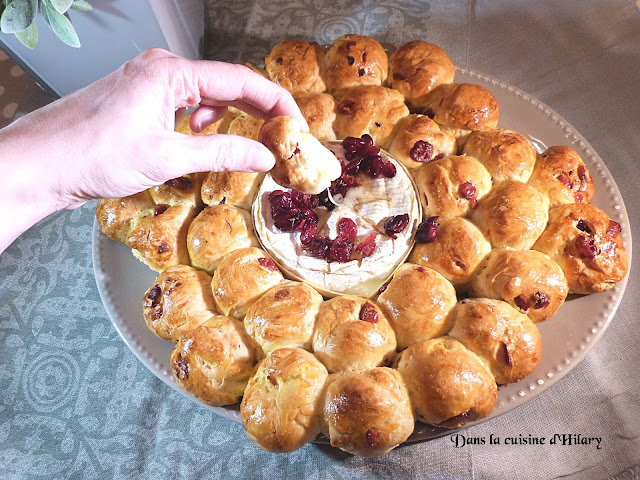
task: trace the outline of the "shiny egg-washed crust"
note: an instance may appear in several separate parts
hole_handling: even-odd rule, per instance
[[[402,349],[419,342],[444,335],[449,331],[452,325],[449,315],[450,310],[454,307],[457,301],[455,289],[450,282],[433,269],[409,263],[405,263],[396,270],[390,282],[378,297],[377,302],[385,313],[395,333],[398,347]]]
[[[558,263],[567,278],[570,293],[586,294],[603,292],[612,288],[624,278],[628,270],[627,258],[622,241],[619,224],[612,222],[607,214],[597,207],[589,204],[572,204],[552,208],[549,213],[549,223],[533,248],[546,254]],[[594,256],[584,255],[585,248],[579,248],[580,243],[592,245]]]
[[[274,82],[292,93],[300,91],[319,93],[325,91],[325,85],[320,71],[324,60],[324,50],[318,43],[301,40],[287,40],[275,45],[265,60],[265,65],[269,78]]]
[[[564,146],[552,146],[543,152],[538,159],[528,183],[542,193],[547,199],[551,208],[561,205],[576,203],[590,203],[595,191],[592,175],[577,152],[572,148]]]
[[[293,94],[294,99],[298,106],[309,127],[309,132],[320,141],[327,141],[336,140],[336,135],[333,127],[336,117],[336,103],[334,98],[328,93],[318,93],[298,92]]]
[[[274,180],[280,185],[286,188],[291,188],[307,194],[317,194],[328,188],[333,180],[339,177],[342,171],[341,164],[334,154],[309,133],[301,131],[299,123],[290,117],[281,116],[272,118],[266,122],[260,130],[259,139],[273,154],[275,158],[275,165],[270,173]]]
[[[283,280],[283,276],[276,265],[263,250],[255,247],[249,247],[235,250],[225,256],[213,275],[211,283],[211,287],[217,308],[220,313],[240,319],[244,317],[249,307],[264,293],[270,288]]]
[[[290,347],[302,348],[310,351],[312,346],[312,336],[314,331],[317,315],[323,300],[322,296],[310,286],[302,282],[284,281],[271,288],[250,307],[244,320],[244,325],[248,333],[261,348],[265,355],[279,348]]]
[[[189,264],[189,256],[186,243],[188,230],[195,216],[196,209],[182,203],[169,207],[163,212],[157,215],[152,213],[140,219],[127,237],[125,243],[133,250],[133,254],[155,271],[163,271],[173,266],[181,264]]]
[[[200,172],[185,175],[181,177],[167,181],[162,184],[150,188],[149,192],[154,202],[159,205],[170,205],[185,204],[197,208],[202,208],[202,201],[200,193],[202,184],[207,172]]]
[[[334,123],[334,128],[337,138],[360,137],[364,134],[369,134],[373,139],[375,144],[386,150],[392,139],[394,131],[398,122],[409,113],[402,94],[395,90],[379,86],[370,86],[358,86],[337,91],[333,94],[336,100],[336,119]]]
[[[201,189],[201,194],[204,204],[209,205],[225,204],[234,205],[245,210],[249,211],[259,187],[265,175],[264,173],[238,172],[226,172],[209,172],[203,182]]]
[[[568,285],[564,273],[558,264],[547,255],[534,250],[528,250],[522,251],[500,248],[492,250],[482,263],[472,281],[470,291],[472,297],[484,297],[503,300],[521,312],[526,314],[534,323],[540,323],[552,317],[564,302],[568,293]]]
[[[457,154],[456,139],[448,132],[442,132],[438,124],[425,115],[413,114],[401,119],[398,123],[394,134],[389,146],[389,153],[409,169],[420,168],[426,161],[430,161],[441,155],[445,156]],[[431,158],[425,158],[414,155],[412,159],[412,152],[417,143],[421,141],[429,143],[433,148],[433,152]],[[414,158],[420,159],[418,162]]]
[[[246,62],[242,65],[248,68],[255,73],[256,73],[269,80],[271,80],[265,68],[262,68],[252,64],[248,62]]]
[[[429,243],[416,243],[407,261],[429,267],[440,273],[458,289],[463,290],[482,261],[491,250],[491,246],[480,230],[469,220],[459,217],[439,218],[437,222],[439,224],[435,240]]]
[[[408,104],[413,111],[423,111],[426,107],[426,100],[430,92],[439,85],[454,82],[455,68],[452,61],[444,50],[437,46],[423,41],[416,40],[404,44],[392,54],[389,61],[390,65],[389,80],[390,86],[403,94]]]
[[[207,271],[211,276],[225,255],[240,248],[258,246],[258,242],[255,236],[249,212],[235,206],[222,204],[205,207],[194,220],[189,228],[186,243],[193,267]]]
[[[483,298],[469,298],[458,303],[451,312],[454,324],[449,335],[458,340],[485,362],[491,371],[498,385],[502,385],[517,382],[533,372],[542,358],[542,340],[537,327],[527,316],[519,312],[503,301]]]
[[[406,384],[417,419],[425,423],[446,428],[459,428],[469,421],[481,419],[489,415],[494,408],[497,398],[497,385],[491,372],[481,359],[457,340],[445,336],[412,345],[402,352],[397,363],[397,368]]]
[[[190,121],[191,115],[190,113],[183,116],[176,122],[175,130],[176,132],[188,135],[203,135],[224,134],[228,132],[229,126],[233,119],[237,117],[241,112],[234,108],[229,108],[225,115],[222,118],[208,126],[199,133],[193,132],[190,127]]]
[[[204,403],[214,406],[230,405],[238,402],[255,370],[255,356],[254,347],[241,322],[233,318],[222,316],[213,316],[198,327],[184,335],[172,350],[170,363],[174,378],[179,386],[192,394]]]
[[[414,180],[418,188],[424,218],[435,216],[447,217],[452,216],[466,216],[470,214],[482,199],[492,189],[491,177],[482,164],[472,157],[464,156],[447,156],[425,164],[413,171]],[[464,188],[470,185],[472,190],[468,190],[471,194],[465,192]]]
[[[482,163],[491,175],[493,183],[498,183],[505,180],[518,180],[526,183],[532,174],[536,161],[536,152],[533,146],[526,137],[511,130],[502,128],[473,131],[469,136],[463,150],[463,154],[472,156]]]
[[[484,234],[494,248],[505,247],[521,250],[530,249],[544,230],[547,224],[548,216],[548,206],[543,196],[535,189],[529,185],[516,180],[507,180],[497,185],[480,201],[478,206],[472,215],[472,220]]]
[[[125,242],[138,220],[146,216],[153,214],[155,205],[148,191],[144,191],[127,197],[119,198],[104,198],[99,201],[96,210],[96,217],[102,232],[108,237],[116,241]]]
[[[227,133],[233,135],[241,136],[247,138],[257,141],[260,130],[265,121],[242,112],[238,115],[230,122]]]
[[[143,317],[149,329],[162,339],[177,342],[182,336],[200,325],[217,313],[215,304],[211,289],[211,277],[205,272],[199,271],[188,265],[177,265],[166,270],[159,275],[152,286],[148,289],[143,298]]]
[[[325,433],[330,439],[331,445],[349,453],[366,457],[374,457],[384,455],[405,441],[414,430],[415,422],[407,389],[399,373],[391,368],[381,367],[359,372],[355,371],[342,372],[329,377],[324,407]]]
[[[321,429],[323,399],[328,372],[322,363],[307,351],[297,348],[282,348],[275,351],[260,363],[254,376],[250,379],[242,399],[240,410],[243,425],[247,436],[263,449],[275,453],[292,452],[315,438]]]
[[[351,295],[343,295],[324,302],[320,308],[313,337],[313,349],[315,354],[325,365],[330,372],[334,372],[352,369],[359,370],[368,369],[383,365],[390,360],[395,353],[396,345],[395,334],[383,312],[375,303],[364,298]],[[363,310],[373,310],[377,317],[375,322],[360,319],[363,315]]]
[[[339,89],[363,85],[383,85],[388,75],[388,57],[382,46],[373,38],[349,33],[336,39],[325,55],[323,73],[327,89],[332,92]]]

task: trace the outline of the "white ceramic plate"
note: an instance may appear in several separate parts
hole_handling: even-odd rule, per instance
[[[236,422],[241,422],[238,406],[224,408],[207,406],[176,385],[169,367],[170,354],[173,344],[158,338],[148,330],[142,316],[142,297],[158,275],[133,257],[129,247],[103,236],[96,221],[93,230],[93,259],[96,282],[107,313],[121,337],[143,364],[165,383],[190,399],[217,414]],[[487,420],[506,413],[543,392],[563,377],[582,360],[599,339],[612,319],[621,300],[627,281],[627,277],[609,292],[585,296],[572,296],[550,320],[538,325],[543,339],[543,358],[537,369],[529,376],[521,381],[499,389],[497,406]],[[630,266],[632,248],[629,222],[622,198],[613,178],[603,162],[593,149],[573,127],[547,106],[518,89],[478,72],[457,67],[456,82],[481,84],[495,95],[500,107],[500,125],[528,136],[539,151],[544,150],[545,146],[560,145],[571,146],[580,154],[592,174],[595,187],[593,203],[608,213],[611,218],[623,226],[622,235]],[[410,441],[438,436],[450,431],[431,427],[418,423]]]

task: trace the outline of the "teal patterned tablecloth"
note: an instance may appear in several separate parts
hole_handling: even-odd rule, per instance
[[[640,417],[636,411],[640,401],[640,329],[638,325],[640,276],[633,266],[625,296],[610,327],[589,355],[566,377],[542,395],[506,415],[464,431],[465,435],[477,437],[570,433],[602,437],[601,450],[591,446],[470,445],[455,449],[449,437],[403,446],[380,459],[357,458],[326,446],[308,445],[289,455],[275,455],[258,450],[246,437],[241,426],[202,409],[155,378],[131,353],[110,323],[96,289],[91,258],[91,235],[95,201],[76,210],[57,213],[37,224],[13,243],[0,257],[0,479],[102,478],[306,478],[311,479],[369,477],[470,479],[475,478],[637,478],[640,474]],[[273,44],[287,38],[302,37],[328,44],[341,34],[354,32],[374,36],[384,44],[398,45],[415,38],[441,45],[458,65],[471,67],[515,85],[551,106],[587,139],[607,164],[623,195],[636,239],[640,239],[637,213],[640,209],[640,93],[640,9],[631,0],[536,1],[474,1],[364,0],[208,1],[205,57],[235,62],[259,62]]]

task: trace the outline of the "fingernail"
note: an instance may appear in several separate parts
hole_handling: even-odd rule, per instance
[[[249,169],[254,173],[261,172],[269,171],[274,167],[275,163],[275,158],[271,153],[267,151],[266,153],[260,153],[253,156]]]

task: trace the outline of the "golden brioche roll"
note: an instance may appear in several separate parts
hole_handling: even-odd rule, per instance
[[[384,455],[405,441],[414,430],[415,422],[407,388],[398,372],[390,368],[379,367],[370,370],[341,372],[330,376],[324,404],[324,415],[327,429],[326,434],[330,439],[331,445],[349,453],[366,457],[374,457]]]
[[[491,175],[493,183],[498,183],[504,180],[518,180],[526,183],[532,174],[536,161],[536,152],[530,141],[525,136],[507,129],[502,128],[498,129],[488,129],[475,131],[470,134],[463,150],[463,154],[472,156],[482,163]]]
[[[393,53],[390,58],[390,70],[389,74],[390,86],[403,94],[412,110],[424,110],[429,93],[439,85],[453,82],[455,73],[454,64],[444,50],[437,46],[420,40],[415,40],[404,44]]]
[[[532,250],[521,251],[499,248],[491,251],[479,268],[471,283],[471,295],[475,297],[484,297],[503,300],[521,312],[526,314],[533,322],[539,323],[552,317],[564,302],[568,293],[568,285],[564,273],[558,264],[548,256],[540,252]]]
[[[398,348],[404,348],[416,343],[446,334],[450,329],[452,325],[449,313],[457,301],[456,292],[452,284],[436,271],[429,268],[409,263],[405,263],[397,269],[391,280],[380,294],[377,300],[378,305],[382,308],[395,332]]]
[[[191,113],[184,115],[176,122],[175,129],[176,132],[188,135],[201,135],[224,134],[228,132],[229,126],[233,119],[241,113],[240,110],[233,108],[229,108],[225,115],[220,119],[208,126],[199,133],[196,133],[191,130],[190,123]]]
[[[627,257],[622,241],[620,224],[611,220],[607,214],[599,208],[589,204],[572,204],[552,208],[549,213],[549,224],[532,248],[550,256],[562,269],[567,279],[570,293],[590,294],[597,293],[611,289],[625,277],[628,268]]]
[[[215,406],[229,405],[238,402],[249,380],[254,373],[255,357],[254,348],[240,321],[226,316],[212,316],[209,320],[184,335],[175,346],[171,354],[171,366],[174,378],[179,386],[192,394],[204,403]]]
[[[439,157],[456,154],[457,150],[455,138],[450,133],[441,131],[440,127],[431,119],[425,115],[413,114],[401,119],[398,123],[389,148],[389,153],[408,168],[412,169],[420,167],[424,164]]]
[[[252,139],[257,141],[260,130],[265,121],[262,119],[257,118],[243,112],[241,112],[229,123],[228,134],[240,136]]]
[[[199,271],[188,265],[177,265],[166,270],[157,277],[153,285],[148,289],[143,298],[143,316],[149,329],[160,338],[176,342],[186,333],[192,330],[207,320],[217,312],[211,289],[211,277],[205,272]]]
[[[396,346],[395,334],[383,312],[372,302],[364,298],[348,295],[343,295],[324,302],[320,308],[313,337],[313,349],[315,354],[325,365],[330,372],[334,372],[352,369],[362,370],[380,366],[389,361],[395,352]]]
[[[480,201],[478,206],[472,214],[472,219],[484,234],[493,247],[506,247],[518,250],[530,249],[544,230],[548,220],[548,206],[543,196],[535,189],[529,185],[516,180],[507,180],[497,185]]]
[[[341,175],[342,167],[336,156],[309,133],[301,131],[299,123],[290,117],[280,116],[272,118],[266,122],[260,130],[259,141],[265,145],[274,155],[276,162],[270,173],[274,180],[280,185],[286,188],[291,188],[307,194],[318,194],[330,186],[331,182]]]
[[[248,247],[235,250],[225,256],[212,276],[211,287],[216,305],[220,313],[240,319],[244,317],[249,307],[266,291],[283,280],[283,276],[276,265],[263,250],[253,247]]]
[[[234,206],[225,204],[206,207],[194,220],[189,228],[186,243],[193,266],[213,274],[225,255],[240,248],[249,247],[258,245],[253,229],[249,212]]]
[[[265,59],[265,65],[269,78],[274,82],[291,92],[303,91],[317,93],[325,91],[325,85],[321,75],[321,68],[324,58],[324,50],[318,43],[301,40],[288,40],[276,44]]]
[[[102,232],[108,237],[116,241],[124,242],[139,219],[149,215],[153,214],[155,205],[148,191],[148,190],[126,197],[118,198],[104,198],[99,201],[96,208],[96,217]]]
[[[189,256],[186,243],[188,230],[195,216],[195,208],[185,204],[178,204],[169,207],[165,210],[157,209],[152,213],[140,219],[126,239],[125,243],[133,249],[133,254],[153,270],[158,271],[163,271],[170,267],[180,264],[189,264]]]
[[[464,156],[447,156],[423,165],[414,171],[414,180],[420,193],[419,197],[423,208],[423,217],[428,218],[434,216],[467,216],[477,207],[478,203],[491,189],[491,177],[482,164],[472,157]]]
[[[551,208],[561,205],[576,203],[590,203],[595,191],[593,180],[592,176],[578,153],[573,148],[562,146],[553,146],[544,151],[537,161],[532,175],[528,183],[542,193],[548,201]]]
[[[298,92],[292,95],[309,127],[309,132],[320,141],[328,141],[337,139],[333,126],[336,116],[336,104],[335,100],[330,94],[324,93],[318,93]]]
[[[159,185],[150,188],[149,192],[155,203],[159,205],[170,205],[184,204],[198,208],[202,207],[203,202],[200,193],[202,183],[206,175],[204,171],[185,175],[184,176],[169,180]]]
[[[457,288],[464,289],[481,262],[491,250],[491,246],[480,230],[469,220],[459,217],[437,219],[436,237],[433,241],[426,243],[416,243],[407,261],[429,267],[441,274]]]
[[[282,348],[274,351],[260,363],[254,376],[250,379],[243,396],[240,408],[243,426],[248,437],[264,450],[276,453],[292,452],[315,438],[321,429],[323,394],[328,373],[323,364],[307,351],[296,348]]]
[[[296,347],[311,351],[312,337],[318,312],[323,301],[322,296],[314,289],[305,283],[289,281],[284,281],[268,290],[250,307],[244,320],[244,324],[248,333],[261,348],[265,355],[277,349],[287,347]]]
[[[458,428],[470,421],[481,419],[489,415],[495,406],[497,395],[497,385],[491,372],[479,357],[457,340],[445,336],[412,345],[402,352],[397,363],[397,368],[407,386],[415,414],[418,420],[431,425],[448,428]]]
[[[227,204],[236,206],[246,210],[250,210],[258,189],[265,175],[264,173],[239,172],[208,172],[208,173],[202,184],[201,191],[202,200],[207,205]]]
[[[334,92],[337,104],[336,109],[336,118],[334,127],[337,139],[352,137],[360,138],[364,134],[369,134],[373,139],[375,144],[387,150],[398,121],[408,115],[409,111],[404,102],[403,96],[395,90],[379,86],[370,85],[348,88]]]
[[[461,301],[456,305],[451,314],[454,320],[454,325],[449,335],[458,340],[483,360],[490,369],[498,385],[503,385],[519,381],[533,372],[542,358],[542,340],[537,327],[527,316],[519,312],[503,301],[483,298],[470,298]]]
[[[382,46],[374,38],[353,34],[348,34],[337,38],[326,53],[324,60],[323,76],[326,86],[329,91],[361,85],[382,85],[388,77],[388,57]]]
[[[463,148],[471,132],[477,130],[496,127],[499,120],[499,108],[496,98],[486,89],[478,85],[466,84],[455,84],[451,83],[438,86],[429,94],[424,103],[424,113],[435,120],[440,125],[449,127],[442,129],[448,131],[454,135],[457,141],[459,149]]]

